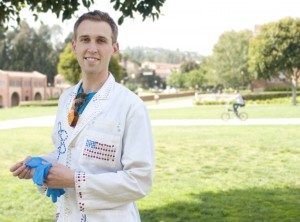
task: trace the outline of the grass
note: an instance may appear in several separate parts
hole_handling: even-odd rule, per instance
[[[197,106],[176,108],[160,109],[149,109],[149,112],[151,119],[217,119],[221,117],[221,113],[225,111],[226,107],[225,105],[206,105],[204,106]],[[248,113],[249,118],[300,118],[300,110],[299,106],[293,106],[289,104],[272,104],[250,105],[251,104],[239,109]],[[5,120],[22,118],[37,117],[44,116],[55,115],[58,107],[24,107],[20,108],[16,108],[4,109],[0,109],[0,120]],[[151,103],[145,103],[151,107],[155,106]],[[173,99],[167,101],[171,102],[176,101]]]
[[[300,222],[299,200],[300,190],[299,173],[300,163],[299,134],[300,126],[296,125],[280,126],[198,126],[180,127],[154,126],[153,130],[156,144],[156,161],[155,180],[150,194],[137,202],[143,222],[271,222]],[[1,130],[0,137],[0,154],[1,158],[0,167],[0,222],[48,222],[53,221],[55,207],[49,198],[39,194],[31,180],[19,180],[11,175],[8,169],[11,165],[29,155],[37,156],[50,152],[52,148],[50,136],[52,129],[47,127],[27,128]],[[202,119],[219,118],[220,113],[224,111],[225,106],[210,105],[168,109],[150,110],[151,119]],[[243,110],[247,112],[250,118],[300,118],[299,107],[286,104],[276,105],[247,105]],[[0,110],[0,120],[50,115],[55,115],[56,107],[18,108]]]
[[[45,221],[53,221],[54,206],[51,202],[49,198],[46,198],[39,194],[36,188],[31,180],[19,180],[15,178],[10,174],[9,169],[14,163],[21,160],[30,155],[37,156],[50,152],[52,147],[50,138],[51,132],[51,128],[19,128],[21,129],[5,130],[1,131],[0,138],[1,141],[0,146],[1,165],[0,180],[0,221],[7,222]]]
[[[297,135],[300,126],[274,127],[249,126],[245,127],[198,127],[184,127],[180,128],[164,127],[155,127],[154,129],[157,147],[156,152],[157,157],[156,178],[152,192],[148,197],[139,203],[143,221],[162,221],[166,222],[197,221],[247,221],[252,222],[257,221],[300,221],[300,213],[298,209],[300,202],[297,197],[300,193],[299,184],[299,147],[295,146],[300,140]]]
[[[217,119],[221,117],[221,113],[225,111],[226,107],[225,105],[208,105],[204,106],[197,106],[176,108],[162,109],[154,109],[150,110],[150,115],[151,119]],[[239,111],[243,111],[248,113],[249,118],[300,118],[300,110],[299,106],[294,106],[286,104],[273,104],[271,105],[247,105],[243,108],[239,108]]]
[[[149,195],[137,202],[139,207],[143,222],[256,222],[295,222],[300,221],[299,200],[300,190],[299,173],[300,163],[299,136],[300,126],[294,125],[284,126],[223,126],[157,127],[153,128],[156,145],[156,165],[154,185]],[[7,222],[11,221],[18,222],[53,221],[54,207],[49,198],[43,196],[38,193],[30,180],[19,180],[11,176],[8,169],[12,164],[28,155],[38,155],[51,151],[50,128],[22,128],[18,129],[2,130],[0,136],[1,171],[0,176],[0,221]]]
[[[57,110],[57,107],[55,106],[50,106],[46,107],[16,107],[5,109],[0,109],[0,121],[3,120],[15,119],[22,118],[39,117],[44,116],[55,115]]]
[[[31,107],[16,107],[5,109],[0,109],[0,121],[2,120],[6,120],[23,118],[27,118],[44,116],[55,115],[57,110],[57,106],[33,106]],[[181,99],[187,99],[192,99],[192,97],[187,97],[183,98],[180,98],[180,99],[176,98],[166,99],[160,101],[160,104],[177,101]],[[156,103],[153,101],[149,101],[144,103],[147,105],[153,105]]]

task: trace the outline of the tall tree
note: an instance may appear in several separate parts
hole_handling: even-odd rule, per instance
[[[60,55],[60,57],[58,65],[58,72],[64,76],[65,80],[72,84],[75,84],[80,80],[81,76],[81,70],[76,57],[74,53],[73,52],[71,43],[69,43]]]
[[[7,47],[7,42],[4,30],[1,27],[0,29],[0,69],[6,69],[5,65],[6,63],[6,59],[8,58],[7,54],[7,50],[9,49],[7,49],[8,45]]]
[[[57,74],[57,70],[58,54],[53,48],[51,40],[52,33],[51,32],[51,28],[45,25],[41,25],[37,33],[33,28],[28,27],[30,26],[24,21],[22,21],[19,28],[16,29],[7,33],[6,38],[5,45],[6,43],[5,57],[1,57],[6,59],[0,62],[3,63],[3,69],[11,70],[26,71],[37,71],[47,75],[48,82],[52,83],[55,75]]]
[[[8,70],[29,71],[34,71],[32,70],[33,66],[32,63],[34,55],[33,54],[33,46],[37,38],[37,36],[35,30],[29,27],[28,23],[22,21],[19,29],[17,29],[12,32],[8,34],[9,54],[9,60],[7,61],[9,64]]]
[[[184,80],[184,84],[183,82],[184,87],[188,88],[192,88],[197,89],[198,87],[202,87],[206,81],[206,70],[205,66],[202,66],[202,64],[198,64],[196,61],[191,60],[184,62],[180,67],[180,73],[182,74],[177,74],[174,76],[177,78],[172,77],[172,81],[179,81]],[[178,75],[182,76],[180,78],[176,77]],[[180,85],[180,82],[176,84],[176,85]]]
[[[185,73],[189,72],[193,70],[199,69],[199,64],[196,62],[192,60],[188,61],[187,61],[182,64],[181,63],[180,70],[181,72]]]
[[[188,88],[192,88],[197,89],[204,86],[204,85],[207,81],[206,79],[206,75],[205,70],[200,67],[201,68],[192,70],[188,73],[187,74],[185,80],[185,86]]]
[[[293,93],[292,100],[292,104],[296,106],[297,84],[300,74],[300,18],[295,19],[290,17],[287,17],[280,20],[263,25],[259,29],[259,33],[251,40],[249,54],[250,58],[249,65],[250,70],[255,73],[258,78],[268,79],[272,77],[278,77],[280,73],[284,74],[291,84]]]
[[[250,83],[253,77],[251,75],[248,71],[248,53],[249,41],[253,33],[249,30],[245,30],[238,32],[232,31],[223,33],[219,38],[219,40],[213,49],[213,60],[212,64],[214,65],[213,69],[215,72],[215,74],[220,76],[222,80],[222,84],[227,87],[229,86],[232,87],[245,86]]]
[[[48,78],[48,82],[53,83],[54,79],[54,77],[57,73],[57,66],[59,55],[59,51],[55,50],[53,46],[51,41],[53,34],[54,29],[46,25],[41,25],[37,33],[36,38],[36,39],[33,44],[34,44],[32,49],[33,51],[32,65],[32,69],[37,70],[42,73],[46,74]]]
[[[39,13],[44,13],[49,11],[56,14],[57,18],[61,17],[63,21],[71,18],[74,13],[79,10],[79,6],[82,4],[84,7],[89,8],[94,2],[94,0],[61,0],[57,1],[33,0],[20,0],[16,1],[6,0],[2,0],[0,3],[0,26],[7,26],[10,20],[16,20],[19,24],[20,20],[20,11],[24,9],[25,7],[29,7],[29,9],[33,14],[37,21]],[[116,11],[120,11],[122,14],[118,20],[118,23],[121,25],[126,17],[134,18],[134,13],[138,13],[141,14],[144,20],[148,17],[150,17],[154,20],[159,18],[160,10],[166,0],[154,0],[156,1],[148,0],[112,0],[109,2],[113,3],[113,6]]]
[[[120,82],[123,78],[125,76],[126,72],[125,68],[122,67],[119,63],[119,56],[113,56],[110,61],[109,66],[109,70],[114,76],[117,82]]]
[[[170,87],[182,88],[184,87],[186,80],[186,75],[187,77],[186,73],[176,72],[172,72],[170,76],[168,77],[166,83],[167,81],[167,85],[172,86]]]

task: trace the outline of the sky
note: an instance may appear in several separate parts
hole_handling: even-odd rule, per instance
[[[153,21],[152,18],[147,18],[143,23],[141,15],[135,13],[136,19],[126,18],[123,24],[119,28],[119,36],[118,40],[121,50],[130,47],[135,47],[139,46],[155,48],[163,48],[172,50],[189,51],[196,52],[204,56],[212,55],[213,46],[218,42],[218,37],[227,31],[239,31],[247,29],[254,31],[254,25],[264,24],[281,19],[288,16],[295,18],[300,17],[300,4],[299,0],[166,0],[161,9],[161,14],[158,20]],[[83,6],[74,16],[71,20],[63,22],[54,15],[49,13],[40,16],[40,20],[49,25],[58,24],[63,28],[65,36],[72,31],[73,26],[78,16],[87,11]],[[108,0],[95,0],[96,3],[89,10],[97,9],[108,12],[116,22],[122,13],[113,10],[113,4]],[[32,17],[29,12],[24,12],[22,15],[29,23],[38,28],[41,22],[34,22]]]

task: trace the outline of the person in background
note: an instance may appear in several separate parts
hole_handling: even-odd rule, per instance
[[[49,154],[41,157],[43,161],[41,165],[52,163],[49,171],[45,177],[43,186],[38,188],[43,191],[51,189],[64,189],[65,194],[61,193],[57,200],[56,214],[55,221],[87,222],[140,222],[140,217],[135,201],[148,194],[152,185],[154,174],[154,145],[151,125],[146,106],[140,98],[128,89],[116,82],[114,76],[108,70],[110,58],[119,52],[119,45],[117,41],[118,33],[118,28],[114,21],[107,13],[96,10],[84,14],[77,20],[74,26],[74,36],[72,42],[72,47],[82,71],[82,79],[77,84],[66,91],[60,97],[52,138],[55,150]],[[28,157],[10,168],[13,175],[23,179],[34,178],[36,170],[28,166],[31,160],[37,160],[36,157]]]
[[[237,115],[238,117],[238,108],[241,107],[245,106],[245,104],[243,98],[239,92],[239,90],[236,90],[235,93],[235,95],[230,99],[235,100],[237,101],[234,103],[233,104],[233,110],[236,116]]]

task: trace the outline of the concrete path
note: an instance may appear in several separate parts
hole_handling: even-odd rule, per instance
[[[24,127],[31,127],[50,126],[54,126],[55,116],[46,116],[44,117],[28,118],[20,119],[8,120],[0,121],[0,130],[3,129],[17,128]]]
[[[182,126],[203,125],[209,126],[218,125],[300,125],[300,118],[281,118],[279,119],[249,119],[245,121],[237,120],[239,119],[233,119],[226,121],[224,121],[220,119],[196,119],[164,120],[152,120],[152,125],[155,126],[165,126],[163,125],[172,126]]]
[[[192,126],[201,125],[205,126],[222,125],[276,125],[300,125],[300,118],[281,118],[279,119],[249,119],[245,121],[241,121],[237,119],[231,119],[228,121],[224,121],[220,119],[185,119],[169,120],[171,119],[163,120],[151,120],[153,126]],[[27,118],[23,119],[11,120],[0,121],[0,129],[8,129],[26,127],[50,127],[54,125],[55,116],[45,116],[47,117]]]

